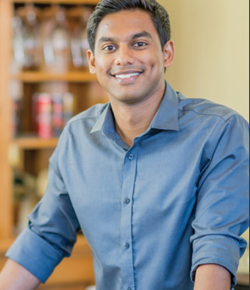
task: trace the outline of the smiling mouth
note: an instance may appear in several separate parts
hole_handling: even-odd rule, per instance
[[[113,74],[111,75],[117,79],[123,79],[123,80],[132,78],[133,77],[139,76],[144,72],[133,72],[129,73],[123,73]]]
[[[129,74],[125,74],[119,75],[114,75],[115,78],[122,79],[126,79],[136,76],[138,76],[142,73],[133,73]]]

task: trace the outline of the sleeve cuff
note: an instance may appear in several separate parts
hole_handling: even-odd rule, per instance
[[[45,283],[52,273],[57,265],[59,264],[64,257],[62,253],[57,250],[42,238],[27,228],[21,233],[6,254],[6,258],[7,257],[24,267],[26,269],[43,283]]]
[[[232,284],[231,289],[236,285],[236,273],[238,268],[240,256],[240,248],[238,242],[232,239],[232,238],[214,235],[209,237],[209,236],[201,238],[196,240],[193,245],[193,257],[191,274],[191,278],[194,283],[196,269],[201,265],[208,264],[216,264],[225,268],[231,273],[232,279]]]
[[[222,261],[222,259],[218,259],[218,255],[217,257],[213,257],[201,259],[197,264],[192,267],[191,276],[192,283],[193,282],[195,282],[195,274],[198,267],[202,265],[211,264],[215,264],[223,267],[227,269],[231,274],[232,279],[231,280],[231,289],[233,289],[234,285],[235,287],[237,282],[236,279],[236,274],[235,274],[229,269],[231,268],[228,264],[228,267],[224,266],[228,263],[226,261]]]

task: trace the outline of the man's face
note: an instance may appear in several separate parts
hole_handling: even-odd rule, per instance
[[[88,54],[90,65],[90,71],[96,74],[101,85],[108,93],[111,99],[121,102],[131,104],[140,102],[148,98],[157,92],[164,84],[164,67],[168,67],[171,63],[165,61],[169,58],[168,51],[174,48],[172,42],[168,42],[166,49],[162,50],[160,39],[152,20],[149,14],[141,10],[136,10],[132,11],[122,11],[105,16],[100,23],[96,35],[95,52],[94,56],[89,50]]]

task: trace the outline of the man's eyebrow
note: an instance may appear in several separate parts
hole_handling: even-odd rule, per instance
[[[144,31],[143,32],[137,33],[133,35],[130,37],[131,39],[132,40],[142,37],[152,38],[151,34],[147,33],[149,32]],[[109,42],[115,42],[115,38],[110,37],[106,37],[105,36],[101,37],[98,41],[98,43]]]
[[[108,42],[115,42],[115,39],[111,37],[101,37],[98,41],[99,43]]]
[[[133,40],[138,38],[143,37],[151,38],[152,39],[151,33],[150,35],[148,32],[144,31],[133,35],[132,35],[131,39]]]

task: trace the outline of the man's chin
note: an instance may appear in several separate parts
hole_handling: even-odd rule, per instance
[[[112,92],[110,95],[110,99],[127,105],[133,105],[139,103],[144,99],[143,94],[141,94],[135,93],[135,90],[130,90],[130,92],[126,91],[127,92],[120,92],[122,91],[116,92]]]

